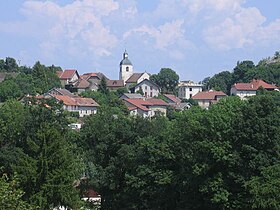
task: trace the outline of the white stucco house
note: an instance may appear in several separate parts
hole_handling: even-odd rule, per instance
[[[95,114],[97,113],[97,109],[99,106],[99,104],[97,103],[91,98],[74,97],[59,95],[50,95],[50,97],[52,97],[56,99],[57,101],[62,103],[63,105],[63,109],[68,111],[71,112],[77,112],[79,115],[79,117],[89,116],[90,115]]]
[[[61,84],[64,88],[65,86],[66,85],[67,85],[75,83],[80,77],[77,70],[73,69],[67,69],[63,71],[58,71],[57,74],[61,82]]]
[[[160,89],[158,85],[149,80],[145,79],[138,84],[131,88],[130,89],[131,93],[140,93],[142,92],[144,97],[147,98],[157,97],[159,95],[160,91]]]
[[[189,99],[193,96],[202,91],[203,84],[195,83],[191,81],[181,81],[178,85],[178,97],[182,99]]]
[[[97,109],[100,105],[91,98],[83,98],[79,96],[73,94],[67,90],[66,89],[58,88],[53,88],[47,93],[42,96],[45,98],[54,98],[57,102],[61,102],[64,110],[70,111],[71,112],[75,112],[79,113],[79,117],[82,117],[97,113]]]
[[[126,98],[122,100],[124,100],[125,104],[130,112],[130,115],[134,116],[138,115],[144,117],[144,118],[148,117],[152,117],[158,114],[161,115],[166,116],[167,109],[168,105],[167,103],[160,99],[153,98],[147,99],[136,99],[138,98],[128,99]]]
[[[209,108],[211,105],[216,103],[221,99],[227,96],[224,92],[220,91],[215,91],[211,90],[209,91],[199,92],[191,98],[198,102],[198,105],[203,108]]]
[[[127,89],[128,88],[133,85],[138,84],[144,80],[146,79],[148,80],[150,79],[150,75],[146,72],[142,73],[134,73],[128,78],[129,79],[125,81],[126,85]]]
[[[230,92],[231,95],[235,95],[240,97],[241,99],[245,99],[248,97],[256,95],[258,89],[261,87],[269,91],[276,90],[278,90],[278,87],[274,85],[269,84],[263,81],[264,80],[258,80],[254,79],[249,83],[237,83],[232,86]]]

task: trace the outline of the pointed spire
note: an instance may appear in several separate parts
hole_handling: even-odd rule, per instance
[[[123,59],[128,58],[128,54],[126,50],[125,51],[123,55]]]

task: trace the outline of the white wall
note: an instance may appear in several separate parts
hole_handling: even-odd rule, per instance
[[[231,88],[231,92],[230,90],[231,95],[235,95],[240,97],[241,99],[245,99],[244,98],[256,95],[256,91],[254,90],[241,90],[243,91],[238,90],[235,88]]]
[[[193,96],[202,91],[202,86],[179,86],[178,97],[182,99],[189,99]]]
[[[124,80],[124,82],[130,78],[132,76],[133,72],[133,66],[131,65],[120,65],[120,71],[119,80]],[[128,67],[128,72],[127,70]]]
[[[138,86],[135,88],[135,93],[140,90],[140,87],[141,87],[145,97],[147,98],[156,97],[158,96],[159,92],[159,91],[158,87],[150,84],[150,83],[146,81],[142,83],[141,86]]]

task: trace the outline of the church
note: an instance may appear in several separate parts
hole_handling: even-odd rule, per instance
[[[119,80],[123,80],[126,87],[129,88],[130,86],[138,84],[144,80],[149,80],[150,76],[147,72],[141,73],[134,73],[132,62],[129,60],[127,51],[125,49],[125,52],[123,54],[123,58],[121,62],[120,63]]]

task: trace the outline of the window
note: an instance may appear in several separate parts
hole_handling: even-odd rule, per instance
[[[145,86],[145,90],[147,90],[147,86]]]
[[[192,88],[189,88],[189,91],[192,91]]]
[[[147,92],[145,92],[145,96],[147,99]]]
[[[189,97],[192,98],[192,94],[190,94]]]
[[[126,71],[128,72],[129,71],[129,67],[126,67]]]
[[[151,91],[150,93],[150,97],[153,97],[153,93]]]

